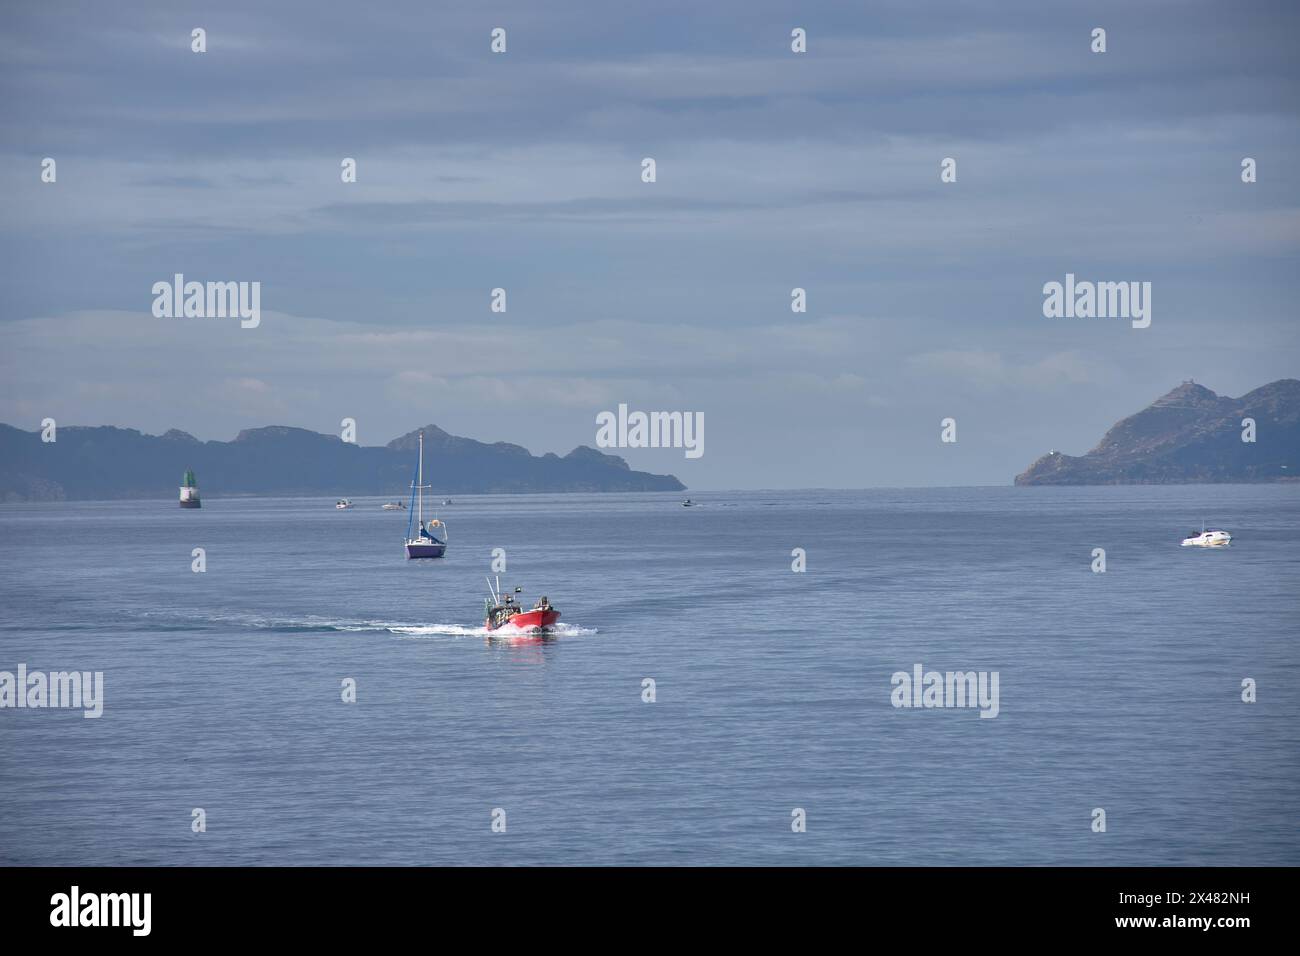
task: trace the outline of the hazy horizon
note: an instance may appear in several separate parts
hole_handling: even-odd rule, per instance
[[[1013,484],[1012,479],[1031,463],[1026,461],[1004,482],[993,481],[978,483],[934,483],[923,485],[864,485],[860,486],[818,485],[794,486],[704,486],[687,484],[687,489],[694,492],[769,491],[850,491],[885,490],[909,490],[929,488],[951,489],[968,488],[992,488]],[[358,440],[357,444],[363,447],[384,447],[390,442],[407,436],[427,426],[441,427],[437,422],[426,422],[397,432],[387,439],[381,438],[371,441]],[[71,422],[58,424],[58,428],[81,427],[85,428],[110,427],[139,430],[144,434],[159,437],[170,429],[153,432],[142,430],[130,425],[109,423],[87,424]],[[283,422],[268,422],[260,425],[245,425],[240,431],[271,427],[304,428],[309,431],[329,437],[339,437],[335,434]],[[568,449],[552,448],[537,448],[523,445],[533,456],[540,456],[549,452],[562,456],[574,450],[577,446]],[[180,429],[200,441],[230,442],[236,438],[239,432],[227,436],[213,435],[199,435]],[[615,455],[626,459],[629,452],[636,454],[640,449],[601,448],[602,453]],[[456,435],[452,433],[454,437],[473,439],[489,445],[502,440],[488,437],[471,435]],[[587,492],[598,494],[621,494],[652,493],[675,494],[675,492],[646,492],[609,491],[605,492]],[[504,492],[499,494],[551,494],[572,492]],[[1076,451],[1058,449],[1069,455],[1084,455],[1090,447]],[[254,495],[260,497],[286,497],[279,494],[270,493]],[[670,467],[655,474],[675,474]],[[631,467],[638,471],[655,471],[650,468]],[[1103,433],[1099,432],[1093,444],[1100,440]],[[588,442],[585,447],[596,447],[595,442]],[[247,493],[239,493],[238,497],[248,496]],[[25,429],[29,431],[39,432],[39,429]],[[1242,396],[1225,396],[1234,399]],[[1267,386],[1274,383],[1260,383]],[[498,494],[485,492],[480,494]]]

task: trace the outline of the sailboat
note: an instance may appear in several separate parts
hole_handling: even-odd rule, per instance
[[[423,431],[419,435],[419,452],[416,472],[412,485],[412,505],[414,509],[410,512],[405,542],[406,558],[441,558],[445,554],[448,536],[446,525],[436,518],[431,519],[426,523],[422,515],[423,490],[429,486],[423,485]],[[435,536],[434,529],[441,529],[442,539]]]

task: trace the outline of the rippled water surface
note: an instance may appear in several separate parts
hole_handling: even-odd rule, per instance
[[[401,550],[406,514],[381,512],[377,499],[337,512],[331,499],[207,499],[199,512],[160,502],[0,505],[0,669],[104,671],[105,713],[96,721],[69,710],[0,709],[0,862],[27,864],[505,864],[516,863],[1197,864],[1300,863],[1300,665],[1300,487],[1209,486],[1070,489],[1008,488],[697,494],[695,509],[668,495],[466,497],[440,510],[452,534],[447,559],[407,562]],[[998,671],[1001,692],[996,720],[969,709],[894,709],[890,675],[920,663],[925,669]],[[493,548],[505,548],[509,582],[560,607],[564,625],[546,641],[492,641],[480,627]],[[1204,520],[1237,536],[1224,551],[1178,547]],[[792,548],[807,550],[807,573],[791,572]],[[1242,703],[1242,679],[1257,681],[1258,703]],[[207,833],[190,832],[194,807],[206,810]],[[791,832],[792,809],[806,810],[807,833]],[[207,572],[191,572],[193,548],[206,549]],[[1090,832],[1096,807],[1106,809],[1107,833]],[[343,679],[356,680],[357,703],[341,702]],[[1106,549],[1107,573],[1090,571],[1096,547]],[[506,833],[491,832],[493,808],[506,811]],[[656,703],[642,703],[643,679],[656,681]]]

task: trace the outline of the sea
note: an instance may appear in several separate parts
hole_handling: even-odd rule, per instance
[[[0,865],[1298,865],[1300,853],[1300,485],[1197,485],[1076,488],[999,487],[856,491],[692,492],[693,508],[673,494],[465,495],[435,507],[451,539],[445,559],[406,561],[402,545],[408,517],[366,497],[340,512],[332,498],[204,498],[201,510],[180,510],[174,500],[0,504],[0,670],[103,672],[102,717],[74,708],[0,708]],[[563,614],[550,636],[500,639],[481,626],[494,563],[503,589],[529,604],[544,594]],[[896,689],[916,671],[997,674],[997,706],[924,706]],[[1235,535],[1223,550],[1180,547],[1205,522]]]

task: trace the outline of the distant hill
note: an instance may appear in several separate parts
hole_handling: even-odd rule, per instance
[[[203,497],[305,494],[407,496],[415,465],[418,428],[381,447],[362,447],[333,436],[281,425],[241,431],[232,442],[201,441],[183,431],[171,430],[158,437],[118,427],[58,426],[56,443],[41,443],[39,431],[25,431],[0,423],[0,501],[175,497],[185,468],[194,468]],[[433,494],[629,491],[680,491],[685,487],[675,476],[632,471],[623,459],[582,445],[563,457],[550,453],[537,457],[521,446],[505,443],[488,444],[452,435],[430,424],[425,427],[425,476]]]
[[[1284,481],[1300,479],[1300,379],[1282,379],[1257,389],[1238,399],[1228,398],[1190,382],[1180,385],[1143,410],[1113,425],[1096,447],[1080,458],[1053,452],[1041,457],[1014,479],[1016,485],[1053,485]],[[1242,442],[1242,419],[1253,418],[1256,423],[1256,442]]]

